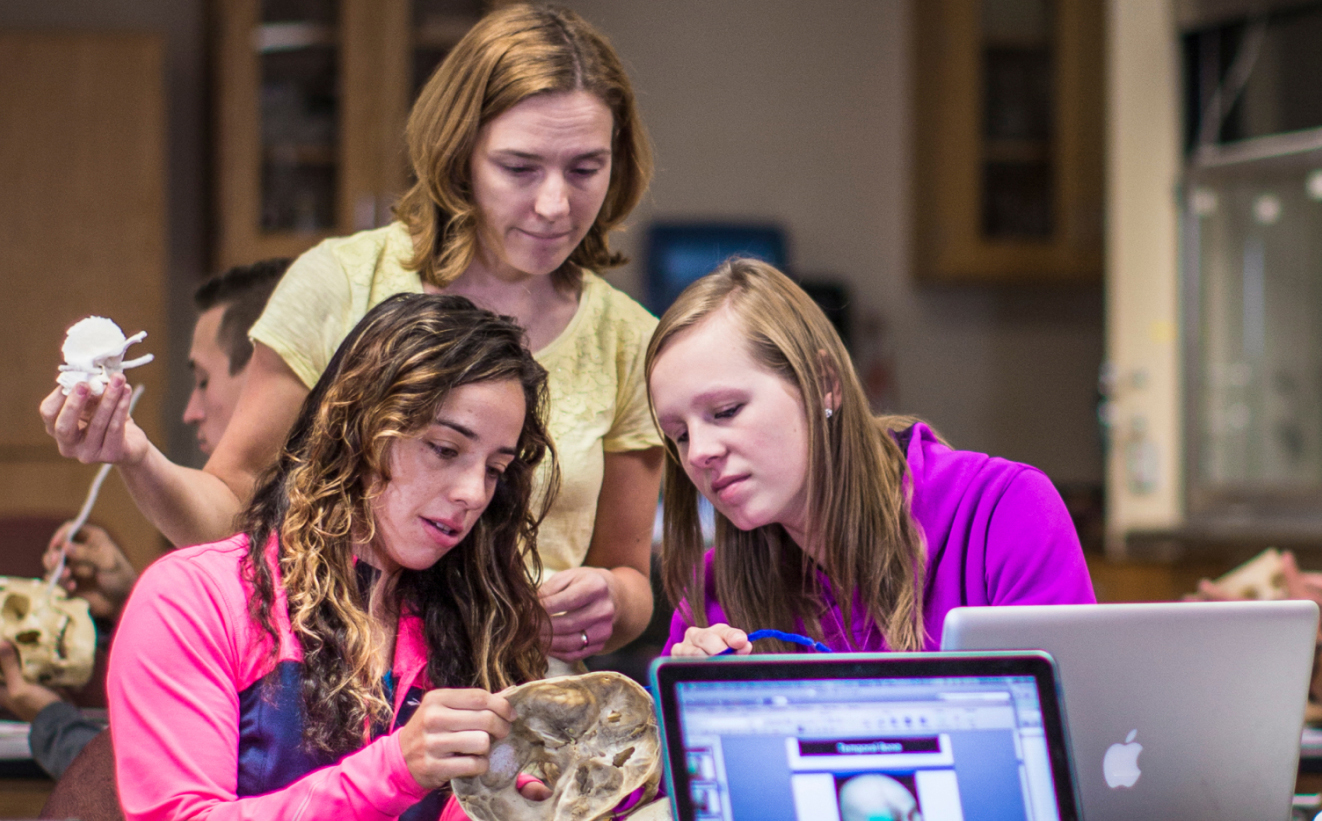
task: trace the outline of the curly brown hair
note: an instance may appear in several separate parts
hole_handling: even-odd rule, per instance
[[[470,165],[480,127],[531,96],[585,90],[602,100],[614,116],[611,175],[605,200],[586,236],[554,275],[557,285],[576,283],[579,268],[603,269],[624,264],[628,258],[609,249],[608,234],[630,214],[648,187],[653,167],[651,149],[624,65],[604,35],[572,11],[551,6],[516,4],[496,9],[476,24],[447,56],[422,89],[409,117],[405,134],[415,182],[395,208],[396,216],[408,227],[416,254],[408,264],[425,282],[442,288],[466,270],[477,252],[478,212],[473,196]]]
[[[527,408],[514,459],[499,480],[490,503],[463,541],[427,570],[402,570],[390,604],[396,613],[414,613],[423,621],[430,679],[435,686],[498,689],[544,676],[547,661],[539,637],[547,615],[538,602],[534,580],[541,567],[536,555],[536,529],[555,492],[558,476],[546,423],[548,400],[545,371],[526,348],[523,330],[510,319],[479,309],[463,297],[400,293],[372,309],[345,340],[304,403],[280,457],[264,477],[240,523],[250,542],[243,573],[254,588],[250,615],[275,640],[273,613],[277,581],[269,554],[272,537],[290,623],[304,653],[302,699],[307,718],[305,741],[311,748],[339,754],[361,747],[365,725],[388,719],[392,706],[385,700],[378,640],[355,572],[355,544],[371,544],[375,534],[373,502],[389,482],[390,447],[400,439],[416,435],[430,425],[451,391],[466,384],[509,379],[521,385]],[[533,510],[533,473],[544,457],[552,460],[551,484],[538,511]]]

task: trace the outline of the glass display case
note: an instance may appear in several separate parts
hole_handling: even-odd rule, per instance
[[[915,273],[926,281],[979,283],[1037,283],[1094,282],[1100,279],[1102,264],[1103,123],[1102,86],[1103,3],[1098,0],[929,0],[915,4],[915,159],[913,183],[915,206]]]
[[[1322,128],[1244,141],[1197,153],[1184,185],[1184,245],[1185,365],[1188,509],[1191,524],[1268,526],[1279,529],[1303,528],[1322,531]]]
[[[1252,530],[1313,536],[1322,534],[1322,82],[1322,48],[1322,2],[1230,3],[1239,14],[1210,19],[1184,32],[1185,145],[1189,158],[1183,189],[1183,317],[1187,510],[1190,525],[1218,530]]]
[[[1247,139],[1322,127],[1322,64],[1322,3],[1317,0],[1239,0],[1227,4],[1222,0],[1219,4],[1244,7],[1245,16],[1197,27],[1183,33],[1185,144],[1191,150],[1202,144],[1231,143]]]
[[[431,72],[487,8],[483,0],[217,0],[214,6],[217,39],[216,104],[217,197],[216,266],[221,268],[269,257],[297,255],[325,237],[384,225],[391,217],[391,206],[409,183],[403,134],[409,107]]]
[[[983,0],[981,10],[981,32],[983,91],[981,186],[981,224],[983,236],[992,239],[1051,239],[1053,219],[1053,178],[1056,95],[1052,80],[1055,75],[1052,32],[1054,7],[1048,0]]]
[[[308,233],[331,230],[335,227],[336,160],[339,132],[338,101],[339,51],[336,23],[339,17],[337,0],[267,0],[261,4],[261,17],[253,39],[260,66],[261,207],[259,220],[262,231],[293,231]]]

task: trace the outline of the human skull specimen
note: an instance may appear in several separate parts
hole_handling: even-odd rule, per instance
[[[20,658],[24,679],[50,687],[80,687],[90,679],[93,667],[96,639],[95,631],[86,600],[68,597],[63,589],[51,587],[43,580],[0,576],[0,636],[12,643]]]
[[[99,396],[103,393],[113,374],[151,362],[154,356],[150,354],[125,362],[123,357],[128,347],[146,338],[146,331],[141,331],[127,338],[117,324],[105,317],[91,316],[77,322],[68,331],[62,349],[65,363],[60,366],[57,381],[67,396],[78,383],[87,382],[93,395]]]
[[[1215,580],[1215,584],[1237,597],[1247,599],[1270,600],[1284,599],[1287,595],[1285,580],[1282,568],[1283,560],[1282,554],[1276,548],[1269,548],[1257,556]]]
[[[592,821],[609,817],[615,807],[638,788],[644,789],[641,804],[653,799],[661,774],[660,740],[650,696],[637,683],[617,673],[601,672],[542,680],[515,687],[504,694],[519,714],[508,736],[491,744],[488,773],[474,778],[454,779],[453,790],[467,814],[476,821]],[[516,778],[521,772],[539,779],[552,790],[552,796],[542,801],[527,800],[516,790]]]

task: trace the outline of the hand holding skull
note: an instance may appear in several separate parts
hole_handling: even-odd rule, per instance
[[[651,699],[640,686],[618,673],[600,672],[531,682],[505,691],[502,695],[518,714],[504,734],[493,737],[481,772],[455,779],[452,786],[460,803],[473,821],[594,821],[612,816],[622,801],[637,791],[637,807],[653,799],[661,774],[661,748]],[[544,785],[548,794],[530,795],[525,785],[529,775]]]
[[[481,775],[486,770],[488,753],[493,738],[503,738],[509,733],[510,723],[515,717],[514,710],[504,698],[479,689],[438,689],[427,692],[417,710],[399,734],[400,747],[410,772],[421,786],[434,790],[458,777]]]
[[[22,665],[12,644],[6,641],[0,641],[0,677],[3,681],[3,688],[0,688],[0,705],[11,712],[22,721],[32,721],[43,708],[63,699],[57,693],[45,687],[28,681],[22,674]]]

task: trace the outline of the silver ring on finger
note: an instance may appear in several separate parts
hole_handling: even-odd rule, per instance
[[[580,631],[582,642],[582,648],[585,648],[591,643],[585,629]]]

